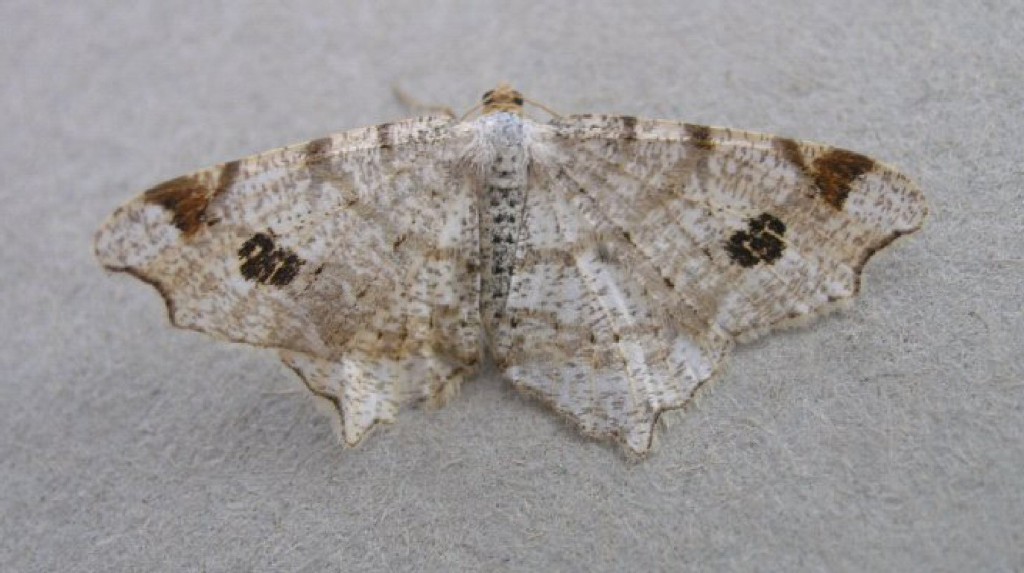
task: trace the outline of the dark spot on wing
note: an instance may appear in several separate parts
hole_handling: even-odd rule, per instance
[[[304,149],[307,163],[318,163],[325,160],[333,147],[331,138],[326,137],[312,140],[307,143]]]
[[[706,126],[690,124],[686,124],[685,128],[688,135],[690,144],[699,149],[709,150],[715,148],[715,143],[712,139],[711,134],[711,129]]]
[[[786,246],[783,238],[786,231],[786,226],[781,220],[768,213],[762,213],[759,217],[747,219],[747,229],[733,233],[726,242],[725,248],[731,260],[742,267],[749,268],[761,263],[772,264],[782,256]]]
[[[394,144],[394,138],[392,128],[392,124],[388,123],[376,125],[377,139],[378,137],[378,144],[381,149],[390,149]]]
[[[262,284],[277,286],[286,286],[292,282],[305,261],[301,259],[293,252],[285,248],[276,247],[272,234],[260,233],[256,234],[245,242],[238,250],[238,256],[241,262],[239,269],[242,275],[248,280]]]
[[[636,132],[637,118],[632,116],[620,116],[622,134],[621,136],[623,139],[632,140],[636,139]]]

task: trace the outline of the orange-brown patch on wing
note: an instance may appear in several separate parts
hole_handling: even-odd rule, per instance
[[[802,173],[807,173],[807,167],[804,155],[797,142],[792,139],[779,137],[774,140],[774,145],[778,148],[785,159],[799,168]]]
[[[191,237],[205,224],[211,224],[206,215],[210,201],[227,190],[237,178],[239,171],[239,161],[234,161],[223,165],[220,169],[216,183],[212,188],[202,182],[197,175],[187,175],[164,182],[146,191],[144,195],[145,201],[159,205],[172,212],[174,225],[178,227],[186,237]]]
[[[193,235],[204,222],[204,214],[209,203],[208,189],[201,184],[192,176],[183,176],[160,184],[146,192],[144,196],[147,202],[161,205],[173,214],[173,223],[187,236]]]
[[[774,139],[773,145],[787,161],[797,168],[800,173],[811,179],[819,196],[836,210],[841,210],[851,189],[850,185],[859,177],[873,169],[876,164],[872,159],[857,153],[841,149],[831,149],[808,165],[806,156],[797,141],[782,137]]]
[[[227,163],[221,166],[217,184],[214,190],[213,198],[227,191],[235,182],[240,172],[240,161],[236,160]]]
[[[823,199],[838,210],[841,210],[850,191],[850,184],[859,177],[874,168],[875,162],[871,159],[861,154],[839,149],[835,149],[813,161],[813,179],[820,192]]]

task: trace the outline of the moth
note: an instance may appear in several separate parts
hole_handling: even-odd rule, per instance
[[[392,422],[401,407],[415,402],[445,403],[488,357],[508,381],[573,422],[586,436],[614,440],[636,456],[648,452],[659,413],[684,406],[699,386],[715,376],[733,345],[830,309],[858,293],[863,266],[875,252],[921,227],[928,210],[922,192],[905,175],[864,155],[824,145],[744,131],[625,116],[575,115],[540,123],[523,116],[524,96],[504,83],[483,95],[478,116],[460,122],[452,117],[424,117],[343,132],[211,167],[163,182],[117,209],[96,233],[95,252],[105,268],[135,276],[161,292],[173,325],[273,350],[336,415],[336,430],[343,444],[356,446],[377,423]]]

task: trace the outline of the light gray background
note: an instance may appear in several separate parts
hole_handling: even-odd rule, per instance
[[[50,2],[0,4],[0,92],[2,191],[0,471],[0,563],[5,571],[198,570],[719,570],[1024,570],[1024,362],[1021,357],[1024,256],[1024,13],[1019,2],[912,1],[830,2],[367,2]],[[850,310],[737,349],[725,375],[659,435],[660,447],[644,464],[627,464],[614,448],[587,440],[492,375],[478,378],[445,410],[412,410],[353,452],[337,447],[325,419],[274,354],[171,329],[156,291],[129,278],[104,274],[92,257],[92,232],[118,204],[161,180],[207,165],[328,133],[408,116],[390,93],[394,82],[423,99],[466,109],[501,79],[563,113],[626,113],[772,132],[849,147],[898,166],[922,185],[933,211],[926,230],[870,262],[863,295]]]

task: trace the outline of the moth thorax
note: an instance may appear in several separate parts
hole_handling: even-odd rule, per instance
[[[484,170],[488,186],[503,189],[525,186],[526,181],[528,158],[526,147],[524,124],[518,116],[505,113],[497,113],[480,119],[480,140],[485,149],[481,156],[486,163]]]

